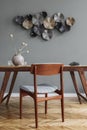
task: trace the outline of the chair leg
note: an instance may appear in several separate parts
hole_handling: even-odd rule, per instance
[[[22,117],[22,91],[20,89],[20,120]]]
[[[61,110],[62,118],[62,122],[64,122],[64,99],[62,97],[61,102]]]
[[[47,114],[47,99],[45,102],[45,114]],[[46,92],[45,97],[47,97],[47,93]]]
[[[38,109],[37,102],[38,101],[34,100],[35,110],[35,125],[37,129],[38,127]]]

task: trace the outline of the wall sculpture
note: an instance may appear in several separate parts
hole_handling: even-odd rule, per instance
[[[60,13],[61,12],[57,13],[56,13],[51,16],[50,17],[46,11],[43,11],[35,14],[28,14],[24,16],[17,16],[13,18],[15,19],[13,19],[15,23],[23,28],[23,29],[28,30],[29,30],[29,35],[34,38],[35,37],[39,36],[40,37],[44,40],[46,41],[50,40],[53,36],[53,31],[56,30],[60,33],[63,34],[65,32],[70,31],[72,26],[74,25],[75,21],[76,20],[72,17],[69,17],[65,18],[64,14]]]

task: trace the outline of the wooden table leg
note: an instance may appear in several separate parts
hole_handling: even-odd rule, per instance
[[[5,72],[4,78],[3,79],[1,88],[0,93],[0,103],[5,99],[4,96],[5,92],[9,79],[11,72]],[[6,95],[6,97],[7,97],[7,96]]]
[[[6,105],[8,105],[9,100],[14,86],[15,82],[18,72],[14,72],[13,75],[10,87],[8,94],[7,101],[6,100]]]
[[[80,104],[81,104],[81,99],[79,93],[78,86],[76,80],[74,71],[70,71],[70,73],[74,86],[78,99]]]
[[[86,96],[87,97],[87,83],[84,71],[78,71],[80,78],[83,88],[84,92]],[[87,102],[87,98],[86,99]]]

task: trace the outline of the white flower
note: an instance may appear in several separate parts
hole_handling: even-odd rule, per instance
[[[29,49],[27,49],[27,45],[28,47],[27,43],[23,42],[22,41],[21,47],[18,49],[17,54],[28,53],[29,53]]]
[[[27,50],[27,53],[29,53],[29,50]]]
[[[27,45],[27,43],[23,41],[21,44],[21,47],[16,51],[16,55],[19,54],[25,53],[29,53],[28,43]],[[13,40],[14,36],[11,32],[9,35],[12,40]]]
[[[27,43],[23,42],[22,43],[23,46],[27,46]]]
[[[13,34],[10,34],[10,37],[13,38],[14,37]]]

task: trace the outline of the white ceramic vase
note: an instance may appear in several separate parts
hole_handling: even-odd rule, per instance
[[[16,66],[20,65],[24,65],[25,61],[24,63],[24,57],[20,54],[15,54],[12,58],[12,63]]]

